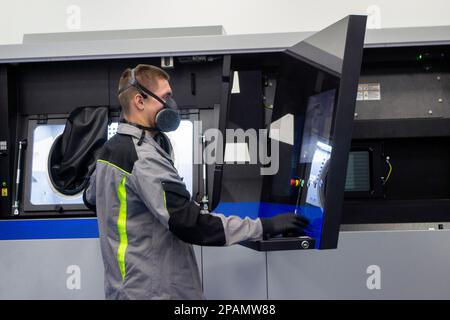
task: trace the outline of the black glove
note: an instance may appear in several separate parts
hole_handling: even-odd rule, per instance
[[[304,229],[310,222],[304,217],[297,215],[294,213],[285,213],[287,214],[282,214],[269,218],[260,218],[262,224],[263,230],[263,235],[264,239],[270,238],[280,234],[292,236],[298,236],[302,234]]]

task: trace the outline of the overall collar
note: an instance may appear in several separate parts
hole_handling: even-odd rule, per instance
[[[125,135],[129,135],[139,139],[141,138],[143,130],[131,124],[125,123],[119,123],[117,131],[117,133]],[[173,164],[173,155],[168,153],[156,142],[152,136],[149,131],[145,130],[145,136],[143,140],[144,143],[149,143],[155,147],[160,154],[166,158]],[[165,136],[167,140],[168,138],[165,134],[161,132],[164,136]],[[169,142],[170,144],[170,139]]]

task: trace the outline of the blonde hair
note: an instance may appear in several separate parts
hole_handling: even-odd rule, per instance
[[[162,69],[152,65],[140,64],[135,67],[135,76],[137,81],[145,87],[152,91],[156,89],[157,85],[157,81],[161,79],[168,80],[170,79],[169,75]],[[139,91],[135,87],[131,87],[125,90],[126,87],[130,86],[131,76],[131,69],[127,68],[122,74],[119,81],[118,92],[122,92],[118,96],[119,102],[124,113],[127,114],[129,113],[129,108],[130,102]]]

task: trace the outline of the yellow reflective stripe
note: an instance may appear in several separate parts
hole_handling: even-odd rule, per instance
[[[118,188],[117,192],[120,205],[119,214],[117,222],[117,226],[119,235],[119,241],[120,241],[118,249],[117,258],[120,271],[123,281],[125,278],[125,257],[126,249],[128,245],[128,241],[126,229],[127,210],[126,195],[125,182],[126,184],[126,176],[124,175]]]
[[[167,209],[166,198],[166,194],[164,190],[163,192],[163,196],[164,204],[164,208]]]
[[[97,162],[101,162],[109,165],[112,166],[126,174],[131,175],[131,173],[126,171],[123,169],[105,160],[99,159],[98,158]]]

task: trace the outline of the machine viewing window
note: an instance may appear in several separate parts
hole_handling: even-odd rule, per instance
[[[31,141],[29,148],[30,154],[27,154],[26,173],[24,182],[25,186],[25,198],[24,207],[25,211],[44,211],[53,210],[57,207],[61,207],[65,210],[86,210],[82,198],[82,192],[74,195],[65,195],[58,191],[53,185],[48,168],[49,157],[53,146],[59,136],[63,133],[65,126],[65,119],[58,119],[56,120],[49,120],[47,124],[39,124],[34,120],[30,120],[29,124],[29,141]],[[193,138],[194,132],[192,120],[182,120],[178,129],[168,134],[174,150],[175,160],[175,166],[182,177],[188,190],[192,195],[193,183]],[[118,122],[112,122],[108,127],[108,140],[117,133]]]
[[[167,133],[172,145],[174,151],[175,159],[174,165],[186,185],[186,186],[192,197],[193,193],[193,148],[194,130],[193,123],[189,120],[181,120],[180,124],[177,130]]]
[[[41,205],[70,204],[83,204],[82,193],[71,196],[64,195],[55,189],[49,175],[48,164],[50,152],[55,141],[64,131],[64,124],[51,124],[49,125],[38,125],[34,130],[32,144],[32,169],[31,182],[30,203],[35,206]]]

